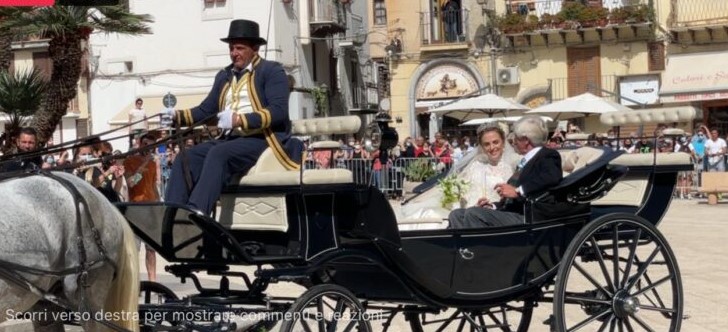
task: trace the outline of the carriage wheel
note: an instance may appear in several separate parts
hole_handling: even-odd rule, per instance
[[[152,305],[162,305],[170,301],[178,301],[179,297],[168,287],[156,282],[148,281],[141,281],[140,286],[140,304]],[[151,322],[145,321],[145,316],[141,316],[139,321],[140,327],[140,331],[146,332],[149,331],[163,331],[178,330],[174,327],[180,323],[170,320],[166,320],[155,322]]]
[[[311,287],[298,298],[287,312],[280,330],[282,332],[317,331],[321,332],[336,331],[348,331],[371,332],[371,327],[365,316],[365,310],[360,301],[349,291],[341,286],[330,284],[323,284]]]
[[[451,313],[445,313],[446,318],[424,313],[420,314],[406,314],[412,331],[438,330],[436,331],[451,330],[447,328],[455,328],[455,331],[490,331],[513,332],[524,332],[528,331],[535,303],[531,298],[523,301],[515,301],[509,302],[500,306],[492,307],[485,310],[456,310]],[[432,325],[435,327],[424,329],[428,325]]]
[[[569,246],[559,268],[554,294],[554,323],[557,331],[575,331],[579,329],[601,331],[632,331],[636,330],[655,331],[679,331],[683,312],[683,299],[681,279],[676,259],[668,243],[656,227],[642,218],[627,214],[614,214],[602,217],[589,223],[578,233]]]

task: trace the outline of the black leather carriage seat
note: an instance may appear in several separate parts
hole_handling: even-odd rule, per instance
[[[221,209],[218,219],[221,224],[231,229],[242,230],[265,230],[286,232],[288,228],[285,194],[272,193],[255,194],[225,193],[221,196]],[[347,169],[316,169],[304,170],[302,174],[299,170],[287,170],[278,160],[271,149],[267,148],[259,158],[256,164],[243,176],[234,177],[230,185],[244,187],[268,187],[310,185],[343,184],[353,183],[353,173]],[[292,135],[297,136],[308,136],[313,137],[321,135],[344,134],[350,134],[358,132],[361,126],[361,119],[357,116],[332,117],[292,121]],[[313,142],[309,148],[332,148],[339,147],[338,142],[329,141]]]

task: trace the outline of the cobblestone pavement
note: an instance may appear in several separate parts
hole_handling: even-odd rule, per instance
[[[728,261],[725,254],[728,249],[728,202],[711,206],[700,200],[674,200],[669,211],[659,226],[677,256],[683,283],[685,303],[685,319],[682,326],[682,331],[694,332],[707,331],[728,331]],[[548,327],[541,323],[551,315],[552,307],[551,303],[542,303],[535,310],[530,331],[549,331]],[[172,276],[164,272],[159,272],[159,281],[163,283],[179,294],[188,294],[194,291],[193,283],[181,284]],[[296,297],[303,291],[302,287],[289,283],[271,284],[270,296]],[[29,325],[0,323],[0,332],[25,331]],[[395,319],[391,331],[406,331],[410,329],[403,319]],[[214,277],[203,276],[203,282],[208,285],[216,284]],[[240,270],[252,273],[253,269],[248,267],[239,267]],[[159,261],[157,270],[162,271],[163,262]],[[141,271],[142,279],[146,279],[146,271]],[[381,326],[375,326],[375,330],[381,330]],[[70,326],[67,330],[78,330]]]

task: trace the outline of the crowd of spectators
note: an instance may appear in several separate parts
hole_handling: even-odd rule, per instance
[[[405,161],[422,158],[429,159],[435,171],[446,171],[461,160],[464,155],[476,149],[473,139],[469,136],[446,135],[437,131],[430,140],[424,136],[406,137],[384,158],[376,151],[368,151],[361,140],[353,136],[339,139],[339,148],[333,149],[309,150],[306,160],[306,168],[346,168],[352,170],[358,183],[370,183],[383,189],[391,186],[389,169],[406,166]],[[602,133],[583,133],[577,126],[569,125],[568,130],[553,132],[547,146],[554,148],[575,148],[583,146],[603,147],[633,153],[654,153],[684,152],[691,155],[697,171],[684,173],[680,175],[678,197],[688,197],[699,183],[699,171],[725,171],[728,167],[726,141],[718,130],[699,125],[693,132],[674,131],[669,125],[659,125],[651,135],[641,135],[635,132],[620,137],[612,130]],[[113,151],[109,142],[91,141],[79,144],[71,151],[67,149],[55,149],[53,153],[3,163],[2,170],[7,171],[19,170],[32,165],[37,168],[70,170],[87,179],[104,192],[115,191],[120,200],[128,199],[128,179],[117,180],[131,175],[125,167],[122,158],[110,163],[99,163],[101,159],[112,154],[121,154],[121,150]],[[170,174],[171,166],[180,150],[175,141],[159,145],[151,151],[148,158],[152,159],[156,168],[154,183],[161,200]],[[13,153],[23,153],[38,149],[36,134],[32,129],[23,128],[18,135]],[[163,141],[170,133],[166,130],[144,132],[155,142]],[[138,148],[142,136],[137,136],[132,143],[131,149]],[[181,143],[188,147],[195,145],[195,139],[189,138]],[[51,140],[46,144],[46,148],[53,148],[55,143]]]
[[[702,125],[697,126],[693,132],[685,132],[668,125],[658,125],[654,131],[648,134],[633,132],[619,137],[614,130],[609,130],[605,133],[583,133],[577,125],[569,124],[566,130],[553,132],[547,145],[556,149],[568,149],[586,146],[601,147],[632,154],[647,153],[664,153],[683,152],[690,155],[695,165],[695,172],[683,172],[680,176],[676,196],[686,198],[696,195],[695,190],[699,184],[699,174],[703,171],[726,171],[728,161],[726,143],[725,134]],[[352,170],[356,181],[360,183],[370,182],[382,189],[391,189],[393,178],[399,178],[387,170],[400,168],[407,165],[407,160],[419,158],[429,158],[436,171],[445,171],[461,160],[464,155],[476,148],[471,137],[467,136],[445,135],[441,132],[437,132],[430,141],[424,136],[404,138],[389,154],[383,161],[378,151],[368,152],[361,141],[354,137],[339,140],[340,149],[314,150],[307,155],[307,168],[346,168]]]

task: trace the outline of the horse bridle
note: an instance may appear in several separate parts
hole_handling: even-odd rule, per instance
[[[50,172],[37,170],[10,177],[3,177],[0,181],[38,175],[47,177],[56,181],[72,194],[76,213],[76,246],[79,252],[79,265],[58,271],[47,270],[23,266],[16,263],[0,260],[0,277],[15,284],[25,290],[33,293],[45,300],[67,310],[73,310],[70,301],[54,295],[37,286],[19,273],[43,276],[63,277],[76,274],[80,295],[78,312],[85,313],[89,310],[86,299],[86,293],[88,286],[88,275],[90,271],[107,263],[112,266],[114,278],[117,278],[118,266],[109,257],[106,249],[101,240],[100,234],[91,217],[90,210],[86,200],[70,181]],[[84,242],[83,221],[80,204],[84,206],[83,216],[85,216],[95,244],[99,252],[100,259],[89,262]],[[118,331],[127,331],[111,323],[94,319],[96,321]]]

